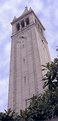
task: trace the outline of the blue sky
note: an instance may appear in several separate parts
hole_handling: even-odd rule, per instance
[[[56,50],[56,46],[58,45],[58,0],[0,0],[0,111],[5,111],[3,110],[7,108],[8,96],[8,91],[9,75],[9,71],[10,55],[11,39],[11,24],[10,24],[13,19],[14,16],[18,16],[17,17],[21,15],[21,14],[24,10],[25,6],[31,7],[34,11],[38,17],[39,18],[46,29],[45,33],[46,39],[47,39],[50,53],[52,60],[55,56],[56,57],[57,54],[55,50]]]

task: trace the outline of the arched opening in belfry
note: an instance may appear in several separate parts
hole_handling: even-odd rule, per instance
[[[26,25],[29,25],[29,18],[26,18]]]
[[[23,28],[25,26],[24,21],[23,19],[21,22],[21,27]]]
[[[17,30],[18,32],[20,29],[20,24],[18,22],[16,26]]]

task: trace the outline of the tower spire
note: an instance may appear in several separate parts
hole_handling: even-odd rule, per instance
[[[27,13],[28,11],[28,7],[26,6],[24,11],[22,15]]]

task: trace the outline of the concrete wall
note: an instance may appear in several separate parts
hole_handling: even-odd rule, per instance
[[[13,25],[14,28],[12,28],[13,30],[12,36],[11,51],[10,65],[10,69],[9,86],[9,100],[8,107],[17,111],[18,113],[20,110],[21,109],[25,109],[25,108],[27,104],[26,104],[28,100],[29,99],[34,95],[32,94],[37,94],[39,91],[39,93],[43,92],[43,86],[42,75],[43,77],[42,69],[42,65],[41,67],[42,63],[44,65],[49,61],[50,61],[49,55],[47,49],[47,43],[44,38],[44,37],[40,31],[39,33],[39,30],[41,26],[40,26],[38,30],[37,28],[38,24],[36,25],[33,21],[33,15],[29,14],[28,16],[30,21],[30,24],[27,26],[26,26],[20,30],[18,32],[16,26],[16,21]],[[25,20],[27,16],[26,15],[23,19],[25,22]],[[22,20],[19,19],[19,23],[21,23]],[[34,20],[35,22],[35,18],[36,18],[35,16]]]

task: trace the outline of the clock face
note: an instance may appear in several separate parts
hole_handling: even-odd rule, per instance
[[[21,46],[21,48],[25,48],[27,37],[26,37],[23,35],[22,35],[18,37],[17,40],[17,44]]]

